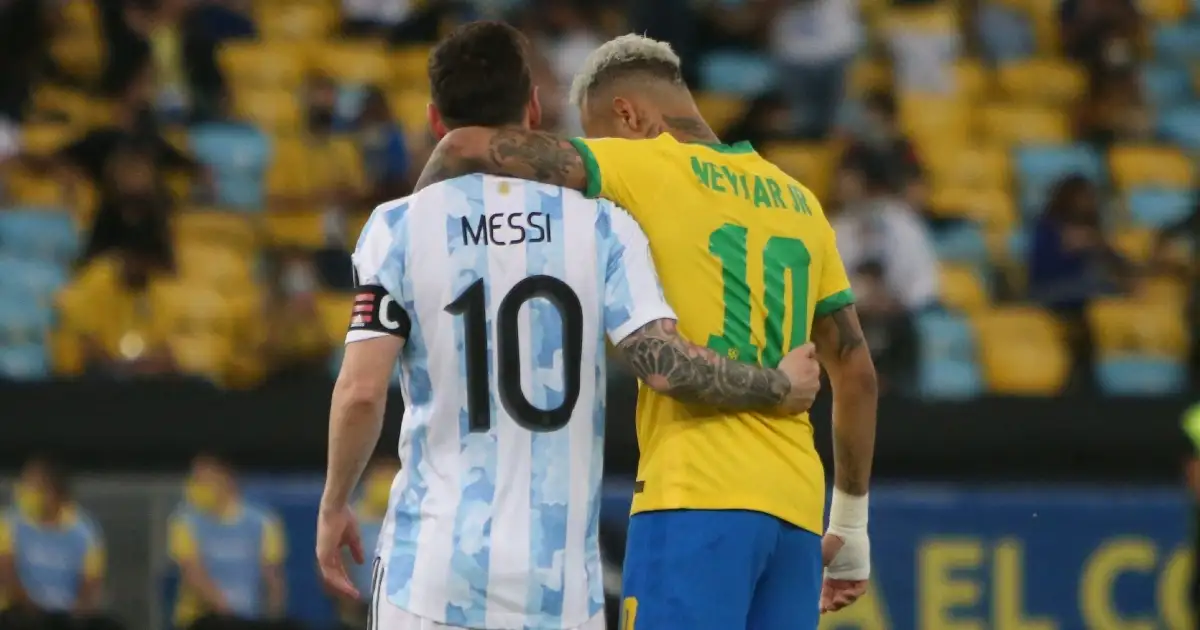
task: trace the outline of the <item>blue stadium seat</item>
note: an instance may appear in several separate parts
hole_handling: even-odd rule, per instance
[[[1025,146],[1016,150],[1016,168],[1021,189],[1022,209],[1026,216],[1034,216],[1040,213],[1054,184],[1064,177],[1071,175],[1081,175],[1097,183],[1101,182],[1105,175],[1103,158],[1092,148],[1085,145],[1077,144],[1057,146]]]
[[[79,248],[80,238],[72,217],[68,212],[39,209],[18,209],[0,211],[0,246],[6,254],[49,260],[67,261],[75,256]]]
[[[68,272],[65,265],[37,259],[27,259],[0,255],[0,300],[9,301],[30,302],[50,307],[55,294],[68,282]]]
[[[1182,145],[1187,149],[1200,150],[1200,105],[1190,104],[1169,109],[1159,116],[1158,132],[1167,140]]]
[[[40,344],[53,323],[53,310],[51,305],[12,299],[7,295],[0,295],[0,343],[7,345]]]
[[[918,385],[923,395],[931,398],[954,399],[969,398],[981,394],[984,390],[982,375],[977,362],[974,333],[964,318],[947,312],[928,312],[917,317],[920,352]]]
[[[1143,90],[1150,102],[1159,107],[1175,105],[1188,102],[1192,99],[1193,93],[1190,76],[1186,68],[1177,65],[1165,64],[1153,64],[1143,69],[1141,74]]]
[[[1200,24],[1189,22],[1179,22],[1179,23],[1159,25],[1155,30],[1153,36],[1153,43],[1156,58],[1161,60],[1185,62],[1200,60],[1200,48],[1197,44],[1200,40]]]
[[[939,260],[946,262],[952,262],[972,264],[981,266],[986,264],[988,259],[988,249],[981,227],[968,221],[961,224],[940,229],[933,234],[933,244]]]
[[[51,374],[50,363],[45,347],[39,344],[21,344],[10,346],[0,346],[0,378],[15,380],[43,380]]]
[[[1028,260],[1031,244],[1031,232],[1027,229],[1015,229],[1009,236],[1007,240],[1007,249],[1009,257],[1013,260],[1022,262]]]
[[[1179,362],[1165,358],[1145,356],[1123,356],[1103,359],[1098,362],[1096,368],[1096,378],[1103,391],[1109,394],[1124,395],[1161,395],[1177,393],[1183,390],[1186,378],[1185,368]]]
[[[1191,191],[1139,188],[1130,192],[1127,197],[1127,204],[1133,220],[1140,225],[1153,228],[1162,228],[1181,220],[1190,213],[1195,203],[1195,199]]]
[[[211,167],[216,175],[217,203],[222,206],[252,211],[262,209],[264,202],[264,186],[265,172],[271,156],[270,139],[257,128],[244,125],[214,123],[195,126],[189,134],[189,144],[197,159]]]
[[[700,66],[701,81],[706,91],[752,97],[772,89],[775,85],[777,73],[771,62],[759,55],[742,53],[716,52],[703,57]]]

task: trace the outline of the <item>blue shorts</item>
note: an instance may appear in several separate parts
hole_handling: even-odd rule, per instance
[[[816,630],[819,619],[819,600],[823,572],[820,536],[763,513],[737,510],[671,510],[639,513],[630,517],[624,566],[622,622],[619,630]]]

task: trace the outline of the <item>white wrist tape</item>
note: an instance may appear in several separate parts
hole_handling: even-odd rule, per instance
[[[868,579],[870,572],[870,544],[867,532],[869,495],[855,496],[847,494],[835,488],[833,492],[827,535],[834,535],[845,543],[826,568],[826,576],[833,579],[858,581]]]

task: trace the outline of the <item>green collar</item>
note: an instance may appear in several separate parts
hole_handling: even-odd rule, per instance
[[[704,146],[720,153],[731,154],[740,154],[753,153],[754,149],[749,141],[741,141],[731,145],[729,144],[717,143],[695,142],[693,144]]]

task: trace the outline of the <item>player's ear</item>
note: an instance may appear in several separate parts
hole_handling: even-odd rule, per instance
[[[632,102],[622,97],[615,97],[612,102],[612,106],[613,112],[620,125],[622,125],[634,132],[639,131],[640,125],[644,122]]]
[[[432,102],[427,105],[427,118],[432,132],[435,138],[440,140],[449,132],[442,119],[440,113]]]
[[[531,94],[530,101],[527,107],[527,124],[529,129],[536,129],[540,128],[542,116],[539,95],[539,87],[533,86]]]

